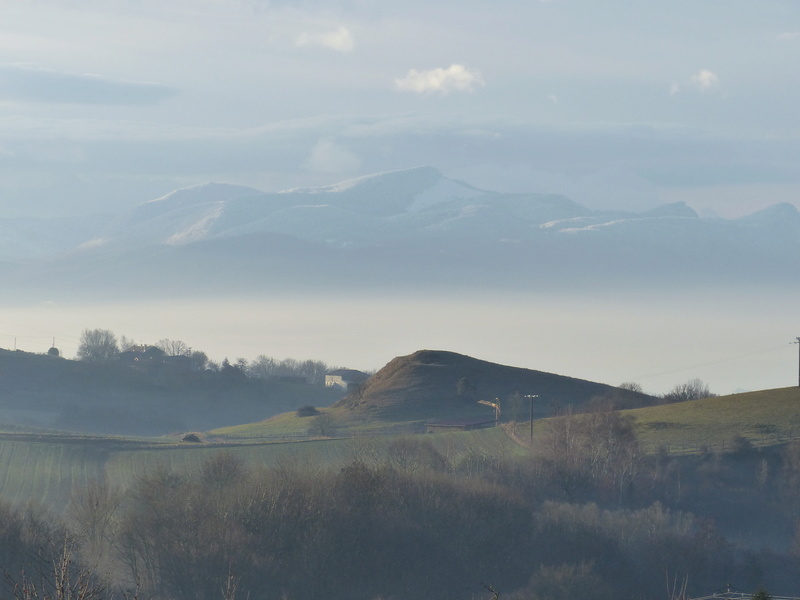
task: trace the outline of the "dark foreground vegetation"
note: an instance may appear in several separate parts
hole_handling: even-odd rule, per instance
[[[146,598],[193,600],[229,598],[292,599],[493,598],[493,591],[505,600],[640,599],[669,597],[668,587],[686,587],[688,597],[704,595],[727,584],[754,592],[761,586],[775,594],[793,594],[800,590],[800,538],[795,531],[800,509],[800,443],[760,450],[741,439],[728,453],[687,456],[643,455],[630,423],[613,411],[553,419],[537,456],[495,457],[472,453],[449,457],[423,436],[400,438],[385,447],[354,439],[352,458],[343,466],[321,466],[308,459],[289,460],[270,468],[245,464],[231,454],[218,453],[194,472],[175,472],[159,467],[141,475],[130,489],[117,491],[99,482],[75,491],[63,524],[33,509],[17,512],[2,506],[0,559],[10,581],[47,586],[63,562],[65,539],[70,550],[72,581],[92,582],[96,595],[72,596],[106,598],[113,592]]]

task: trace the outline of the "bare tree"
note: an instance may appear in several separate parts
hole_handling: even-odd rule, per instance
[[[165,339],[160,339],[156,346],[164,351],[167,356],[190,356],[192,351],[188,345],[182,341],[178,340]]]
[[[664,400],[668,402],[679,402],[711,397],[716,396],[702,380],[698,378],[693,378],[684,383],[677,385],[664,395]]]
[[[81,542],[81,554],[91,563],[97,565],[108,558],[108,551],[112,547],[117,525],[118,510],[123,498],[123,490],[112,487],[103,481],[92,479],[85,486],[77,487],[72,492],[67,511],[67,518],[72,529],[75,533],[77,541]]]
[[[327,413],[323,413],[315,417],[314,417],[309,426],[307,432],[310,437],[333,437],[336,433],[336,424],[333,416]]]
[[[635,382],[624,382],[616,386],[620,389],[638,393],[644,393],[643,387],[639,383]]]
[[[325,373],[332,369],[324,362],[316,360],[308,360],[302,361],[297,359],[289,358],[278,360],[270,356],[260,355],[254,360],[241,366],[250,377],[262,379],[275,379],[283,377],[304,377],[307,383],[314,385],[324,385]]]
[[[119,354],[119,348],[116,337],[110,330],[102,329],[96,329],[90,330],[86,329],[82,333],[78,350],[77,355],[80,360],[92,362],[108,362],[116,359]]]

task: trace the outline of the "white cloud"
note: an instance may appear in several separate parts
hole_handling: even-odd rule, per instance
[[[692,84],[702,91],[710,90],[718,86],[720,82],[719,78],[716,74],[709,70],[703,69],[690,78],[690,83]]]
[[[328,48],[339,52],[346,53],[352,51],[355,47],[355,41],[350,31],[346,27],[342,26],[335,30],[318,34],[303,33],[297,38],[296,45],[300,47],[307,46],[318,46]]]
[[[453,64],[447,68],[438,68],[424,71],[410,70],[404,78],[395,80],[395,88],[401,91],[409,91],[424,94],[433,92],[444,94],[456,91],[461,92],[471,92],[478,86],[485,85],[480,73],[474,70],[470,70],[459,64]]]
[[[718,87],[721,81],[718,75],[707,69],[702,69],[693,75],[687,80],[683,82],[673,82],[670,87],[670,95],[676,95],[683,91],[686,86],[690,86],[704,92],[709,91]]]
[[[361,165],[361,161],[358,156],[346,148],[329,139],[321,139],[314,147],[304,165],[305,169],[312,172],[334,174],[345,174],[357,171]]]

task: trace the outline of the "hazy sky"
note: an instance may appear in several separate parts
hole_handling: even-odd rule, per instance
[[[375,0],[29,0],[0,3],[0,218],[118,212],[182,186],[211,181],[249,185],[267,191],[328,184],[364,174],[423,165],[437,166],[446,176],[496,191],[561,192],[592,208],[647,208],[657,203],[684,200],[703,214],[738,216],[777,202],[800,204],[800,7],[798,0],[514,0],[408,0],[392,3]],[[357,368],[378,368],[395,356],[427,347],[458,351],[480,358],[613,383],[635,379],[655,393],[696,375],[721,392],[795,384],[796,295],[695,297],[684,292],[680,299],[617,300],[524,298],[483,298],[481,302],[328,299],[239,306],[224,311],[213,305],[91,308],[44,304],[3,313],[0,346],[44,351],[52,337],[72,357],[82,328],[101,327],[151,343],[165,337],[182,340],[216,358],[270,354],[277,357],[316,358]],[[349,320],[331,321],[331,312],[363,320],[363,335],[354,341]]]
[[[685,200],[697,209],[733,217],[782,200],[800,205],[800,70],[800,4],[795,0],[675,0],[648,3],[637,0],[406,1],[389,3],[375,0],[30,0],[0,3],[0,216],[116,212],[181,186],[212,180],[255,186],[266,191],[330,183],[361,174],[431,164],[448,176],[499,191],[561,191],[588,205],[644,206],[660,201]]]
[[[650,393],[662,393],[691,378],[701,378],[718,394],[798,385],[798,345],[794,345],[797,292],[772,290],[767,300],[762,294],[721,290],[717,293],[686,293],[669,297],[656,293],[627,294],[622,297],[482,293],[429,296],[411,293],[401,297],[360,293],[356,295],[321,294],[302,298],[271,295],[257,300],[183,300],[93,305],[49,302],[25,307],[6,306],[0,314],[0,348],[16,348],[30,352],[46,352],[53,341],[67,358],[75,357],[82,329],[100,327],[143,343],[154,343],[163,338],[178,339],[220,361],[240,357],[251,360],[262,354],[278,358],[321,359],[332,365],[368,370],[381,368],[393,358],[422,349],[449,350],[498,363],[556,373],[616,385],[628,381],[638,382]]]

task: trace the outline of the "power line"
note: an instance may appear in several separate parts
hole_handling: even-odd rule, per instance
[[[786,346],[782,345],[737,356],[696,364],[674,369],[649,374],[631,378],[630,380],[635,381],[673,374],[700,368],[753,357],[774,352],[781,350],[785,350]]]
[[[51,344],[47,347],[55,347],[56,336],[21,336],[17,335],[0,333],[0,338],[7,338],[13,340],[13,350],[17,350],[18,342],[28,340],[51,340]]]

